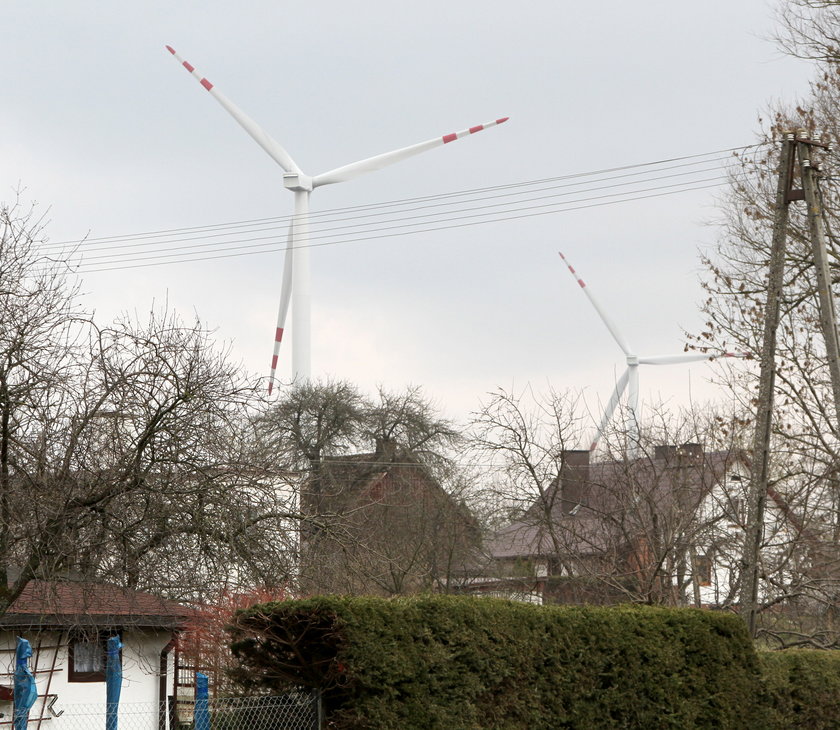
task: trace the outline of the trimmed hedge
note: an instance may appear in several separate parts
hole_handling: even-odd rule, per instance
[[[771,728],[806,728],[810,730],[826,730],[840,727],[840,652],[813,650],[787,650],[775,652],[760,652],[759,658],[767,689],[768,703],[771,714]]]
[[[232,646],[250,683],[276,691],[293,684],[322,687],[327,719],[334,728],[680,728],[771,728],[756,654],[739,617],[706,611],[635,607],[535,606],[488,598],[432,596],[389,600],[366,597],[331,597],[265,604],[238,614]]]

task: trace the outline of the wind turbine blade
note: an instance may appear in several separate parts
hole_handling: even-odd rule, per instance
[[[398,162],[423,152],[503,123],[508,120],[508,116],[493,121],[403,148],[382,154],[340,167],[313,177],[313,187],[347,181]]]
[[[746,353],[699,353],[693,352],[674,355],[668,355],[639,357],[639,364],[662,365],[666,365],[691,362],[705,361],[720,358],[743,358],[747,357]]]
[[[568,261],[562,252],[558,252],[569,270],[576,280],[592,304],[598,314],[621,349],[627,356],[631,356],[632,353],[628,344],[619,331],[588,287]]]
[[[194,67],[180,56],[172,47],[167,45],[166,49],[174,56],[225,109],[260,146],[287,172],[301,173],[300,169],[285,149],[247,115],[216,89],[214,85],[198,73]]]
[[[269,395],[271,395],[276,377],[276,371],[281,344],[292,291],[293,253],[294,248],[293,229],[294,224],[290,223],[285,254],[281,288],[281,294],[276,327],[268,390]]]
[[[622,375],[616,384],[616,386],[607,404],[600,422],[597,428],[595,436],[590,446],[590,451],[594,451],[603,434],[619,403],[622,395],[627,385],[629,374],[629,367]]]

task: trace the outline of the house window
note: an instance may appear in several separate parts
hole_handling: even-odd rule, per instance
[[[105,682],[105,676],[107,645],[107,639],[114,633],[96,632],[71,635],[68,646],[69,682]]]
[[[713,563],[711,555],[697,555],[695,562],[695,573],[697,580],[699,586],[710,586],[712,583],[712,573]]]
[[[743,526],[745,519],[745,508],[744,499],[737,497],[729,497],[725,506],[725,512],[728,523],[734,526]]]

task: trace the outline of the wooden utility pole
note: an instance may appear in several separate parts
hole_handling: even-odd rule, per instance
[[[824,232],[824,224],[822,214],[822,201],[818,185],[819,175],[819,166],[811,157],[814,146],[826,147],[817,141],[800,139],[797,142],[797,146],[803,194],[807,207],[807,215],[813,255],[819,304],[820,323],[824,339],[833,394],[835,414],[836,418],[835,427],[840,429],[840,346],[838,339],[836,316]]]
[[[811,159],[812,147],[826,147],[817,140],[809,139],[803,129],[796,133],[786,132],[782,143],[769,266],[760,367],[760,377],[755,429],[747,521],[742,566],[741,605],[750,634],[754,638],[756,631],[756,620],[759,608],[758,591],[760,575],[760,550],[764,535],[764,517],[769,481],[769,459],[772,423],[776,343],[783,283],[790,202],[797,200],[805,200],[817,280],[821,325],[828,357],[838,427],[840,427],[840,355],[833,298],[823,231],[821,203],[817,181],[818,166]],[[793,188],[797,156],[802,189]]]

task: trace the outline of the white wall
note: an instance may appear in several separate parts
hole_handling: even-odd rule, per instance
[[[69,682],[67,633],[54,631],[36,632],[22,632],[22,637],[29,640],[33,650],[30,668],[35,675],[39,698],[30,713],[30,721],[49,717],[49,728],[104,727],[106,692],[105,682]],[[126,711],[142,709],[127,707],[132,704],[144,704],[143,715],[148,715],[148,722],[138,722],[139,718],[133,718],[130,727],[141,730],[147,726],[152,730],[158,728],[157,709],[159,697],[160,653],[171,638],[171,632],[127,628],[122,631],[123,680],[120,701],[121,708]],[[0,684],[11,686],[13,681],[15,634],[5,631],[0,634]],[[169,653],[167,672],[167,695],[173,694],[174,680],[174,652]],[[11,716],[13,703],[0,701],[1,722]],[[54,712],[65,712],[61,717],[54,717],[46,708],[51,700]]]

